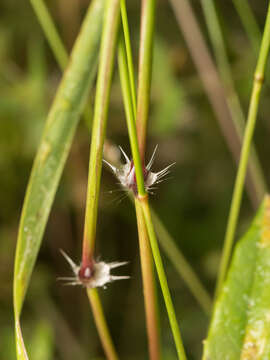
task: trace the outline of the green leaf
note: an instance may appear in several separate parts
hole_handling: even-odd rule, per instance
[[[94,0],[91,4],[74,47],[69,64],[61,82],[47,118],[39,148],[35,160],[27,190],[20,222],[16,253],[14,276],[14,305],[17,346],[17,355],[19,359],[27,359],[20,330],[19,318],[27,289],[39,249],[52,204],[79,119],[95,76],[103,14],[104,0]]]
[[[203,360],[222,360],[226,359],[233,360],[270,359],[270,196],[266,196],[250,228],[236,246],[228,276],[215,307],[208,337],[205,343]]]

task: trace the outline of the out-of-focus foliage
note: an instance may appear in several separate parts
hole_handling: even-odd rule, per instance
[[[150,155],[155,144],[159,144],[155,170],[175,161],[171,179],[161,185],[152,199],[153,205],[180,247],[209,290],[213,289],[229,206],[235,172],[235,166],[218,127],[168,2],[160,1],[157,8],[156,35],[150,131],[150,138],[147,148]],[[20,211],[33,159],[48,110],[60,78],[60,73],[29,4],[25,1],[1,0],[0,5],[0,185],[1,192],[0,221],[0,353],[7,360],[15,360],[12,302],[12,284],[14,252]],[[65,287],[55,280],[58,276],[69,275],[66,265],[59,252],[60,247],[79,260],[84,214],[86,183],[89,149],[89,132],[82,120],[78,130],[47,228],[38,262],[23,313],[22,324],[29,350],[34,352],[42,346],[47,359],[94,359],[94,354],[103,355],[84,292],[78,288]],[[108,261],[117,259],[130,260],[128,271],[132,280],[113,284],[101,293],[109,325],[122,358],[129,359],[146,359],[147,353],[135,217],[132,208],[127,200],[119,202],[119,192],[107,193],[119,189],[114,178],[104,168],[99,220],[97,255]],[[242,27],[238,16],[230,2],[218,3],[233,74],[242,104],[247,109],[256,57]],[[166,261],[166,268],[185,342],[189,359],[199,359],[208,321],[170,263]],[[71,47],[88,4],[87,0],[75,1],[57,0],[48,4],[67,47]],[[115,75],[108,125],[108,137],[129,152],[121,98],[119,79]],[[266,86],[262,99],[255,140],[267,181],[269,177],[269,90]],[[135,55],[139,36],[139,2],[131,1],[128,5]],[[166,314],[162,312],[161,323],[166,359],[173,359],[172,342]],[[251,4],[259,23],[263,24],[267,3],[252,1]],[[240,227],[241,233],[245,230],[253,211],[245,198]],[[203,16],[198,2],[193,1],[196,13],[204,31]],[[39,360],[38,355],[32,357]]]
[[[153,83],[155,101],[155,105],[151,120],[153,134],[158,135],[168,136],[172,135],[175,130],[181,126],[181,121],[185,107],[185,95],[183,86],[177,79],[171,67],[170,59],[167,55],[169,51],[169,48],[164,41],[157,39],[155,43],[154,56]],[[170,96],[167,96],[169,92]]]

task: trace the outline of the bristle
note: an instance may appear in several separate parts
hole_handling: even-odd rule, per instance
[[[154,151],[149,162],[146,167],[146,168],[149,172],[153,164],[155,157],[156,152],[158,147],[158,145],[156,145],[154,149]]]
[[[130,160],[127,155],[124,151],[120,145],[119,148],[125,159],[127,164],[131,163],[130,162]]]
[[[115,174],[117,170],[117,168],[109,163],[109,162],[104,159],[103,158],[103,162],[110,167],[110,168],[113,172]]]
[[[126,261],[122,262],[114,262],[108,263],[108,264],[111,269],[126,265],[127,264],[129,263]]]
[[[115,281],[120,280],[130,279],[130,276],[119,276],[111,275],[110,277],[111,281]]]
[[[70,265],[74,273],[76,273],[78,271],[78,267],[68,255],[61,249],[60,250],[61,253]]]

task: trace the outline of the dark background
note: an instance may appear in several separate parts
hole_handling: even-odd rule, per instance
[[[213,293],[236,170],[235,165],[192,61],[170,5],[166,0],[159,0],[157,10],[152,97],[147,153],[149,158],[155,145],[159,145],[154,170],[158,170],[175,161],[170,179],[160,185],[150,201],[172,236],[208,290]],[[1,0],[0,7],[0,245],[0,360],[15,360],[12,302],[12,279],[17,230],[25,191],[33,160],[49,108],[61,78],[61,74],[32,9],[27,1]],[[79,262],[83,229],[90,135],[86,123],[81,120],[56,197],[24,307],[22,323],[26,343],[32,360],[73,359],[101,359],[103,355],[85,292],[81,288],[67,287],[56,281],[57,277],[70,275],[70,269],[58,249],[63,248],[75,261]],[[109,192],[120,188],[107,168],[103,168],[96,255],[107,261],[129,261],[128,265],[120,270],[120,274],[130,274],[131,280],[115,283],[100,291],[109,325],[121,359],[147,359],[147,346],[136,225],[134,210],[128,199],[120,199],[122,192]],[[217,3],[237,91],[246,114],[247,112],[256,56],[231,1]],[[189,359],[199,359],[207,329],[208,319],[164,253],[164,263]],[[87,0],[55,0],[47,3],[67,48],[71,49],[88,4]],[[116,70],[113,82],[107,134],[110,140],[120,145],[130,154],[120,90],[118,74]],[[255,142],[266,179],[269,184],[269,87],[266,83],[263,91],[255,136]],[[159,292],[164,359],[176,359],[174,345],[162,297]],[[128,9],[135,63],[138,55],[140,7],[138,1],[128,1]],[[254,209],[245,193],[238,230],[239,235],[244,232],[254,213]],[[262,30],[268,1],[254,1],[249,1]],[[210,45],[199,1],[191,1],[205,37]]]

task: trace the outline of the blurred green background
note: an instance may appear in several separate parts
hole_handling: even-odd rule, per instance
[[[149,158],[155,146],[159,145],[154,169],[158,170],[176,161],[169,180],[161,184],[151,199],[152,204],[182,251],[209,291],[213,292],[235,175],[236,167],[219,127],[168,1],[158,0],[157,10],[151,111],[147,152]],[[1,0],[0,5],[0,172],[1,203],[0,210],[0,360],[15,360],[12,302],[12,279],[17,230],[27,182],[46,116],[61,77],[61,73],[48,46],[29,1]],[[90,135],[86,124],[82,119],[56,197],[23,311],[22,326],[31,360],[102,359],[103,354],[85,293],[81,288],[67,287],[57,281],[57,277],[70,275],[70,269],[58,249],[64,249],[77,263],[80,258],[85,203]],[[100,291],[111,332],[122,359],[147,359],[147,348],[136,224],[134,210],[127,198],[122,199],[116,181],[108,169],[103,170],[96,255],[107,261],[130,261],[120,274],[130,274],[130,281],[117,282]],[[217,3],[220,18],[236,86],[243,108],[247,112],[256,56],[231,1]],[[164,256],[166,270],[189,359],[199,359],[202,348],[202,341],[206,335],[208,320],[168,259]],[[47,3],[67,48],[71,49],[87,6],[88,0],[55,0]],[[113,82],[107,134],[109,139],[130,153],[125,122],[118,74],[116,70]],[[266,179],[269,184],[269,88],[266,84],[263,92],[255,137],[255,142]],[[163,301],[160,297],[162,339],[164,347],[164,359],[176,359],[176,354]],[[137,65],[139,35],[140,1],[128,1],[128,9],[135,60]],[[238,233],[242,234],[255,211],[245,194]],[[249,1],[260,27],[263,28],[268,1]],[[209,42],[200,1],[190,1],[193,6],[205,38]]]

